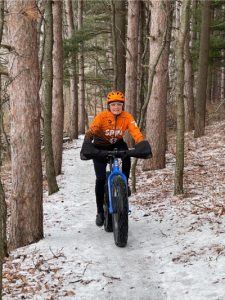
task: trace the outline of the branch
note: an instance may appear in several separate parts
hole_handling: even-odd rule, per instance
[[[190,200],[188,200],[189,203],[195,206],[205,210],[206,209],[207,210],[211,210],[212,212],[213,209],[204,205],[201,205],[203,206],[194,203]]]

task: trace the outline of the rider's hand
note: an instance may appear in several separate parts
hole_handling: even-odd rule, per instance
[[[97,156],[99,152],[99,151],[94,145],[91,140],[92,139],[86,138],[85,138],[81,149],[80,156],[81,160],[86,160],[91,159]]]
[[[135,157],[139,158],[148,159],[152,157],[152,154],[151,147],[148,141],[147,140],[143,140],[145,141],[142,141],[136,144],[134,149],[135,155]]]

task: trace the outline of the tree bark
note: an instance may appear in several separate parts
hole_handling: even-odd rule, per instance
[[[136,120],[137,110],[137,92],[138,84],[137,86],[138,78],[138,45],[139,23],[139,16],[140,0],[128,0],[128,21],[127,32],[126,67],[126,89],[125,93],[126,97],[126,110],[131,113]],[[130,147],[132,147],[133,141],[130,135],[127,134],[126,141]]]
[[[79,109],[80,113],[79,114],[79,132],[80,134],[84,134],[85,132],[85,114],[86,116],[85,107],[85,93],[84,74],[84,47],[82,42],[81,41],[80,45],[78,57],[79,65]],[[83,25],[83,0],[78,0],[78,30],[81,30]]]
[[[0,179],[0,300],[2,299],[2,279],[3,263],[4,255],[5,257],[4,250],[4,226],[3,222],[4,216],[2,203],[5,201],[5,197],[4,192],[1,181]],[[1,3],[0,5],[1,7]]]
[[[52,132],[53,154],[54,160],[55,174],[58,175],[61,173],[62,165],[63,138],[64,114],[63,89],[63,54],[62,31],[62,1],[54,0],[53,5],[53,34],[54,38],[53,53],[53,93],[52,126]]]
[[[223,101],[225,100],[225,67],[222,67],[221,68],[221,75],[220,84],[221,88],[220,95],[220,100]],[[225,50],[223,50],[225,49],[221,50],[222,64],[224,66],[225,58]]]
[[[48,191],[49,195],[53,194],[59,190],[56,179],[55,172],[53,153],[52,140],[52,98],[53,76],[52,51],[53,51],[53,24],[52,5],[52,1],[45,0],[45,35],[44,58],[44,69],[43,73],[44,81],[44,139],[45,151],[46,169],[46,173],[48,185]]]
[[[198,82],[196,96],[195,124],[195,128],[194,137],[199,137],[204,135],[205,129],[206,102],[207,78],[208,70],[209,44],[210,38],[210,25],[211,13],[210,8],[211,0],[202,0],[202,18],[201,27],[200,44],[199,59]]]
[[[194,103],[193,82],[193,76],[192,59],[190,49],[190,35],[189,28],[186,37],[184,52],[185,62],[185,68],[184,72],[185,76],[184,86],[185,94],[185,127],[186,131],[190,131],[194,130]]]
[[[76,69],[77,63],[77,58],[76,54],[73,54],[71,58],[71,67],[69,71],[70,73],[70,84],[71,104],[70,125],[70,130],[69,134],[71,139],[77,139],[78,137],[78,96],[77,73]],[[74,22],[73,12],[72,1],[70,0],[65,0],[65,6],[67,19],[68,29],[68,36],[71,37],[75,29]]]
[[[112,26],[113,44],[114,66],[114,88],[115,90],[119,90],[123,92],[125,92],[125,85],[126,63],[126,59],[125,38],[126,16],[126,1],[124,0],[112,0],[112,19],[113,17]]]
[[[212,97],[213,103],[219,103],[220,101],[220,69],[217,67],[215,67],[213,71],[213,75],[212,90]]]
[[[139,31],[138,52],[138,92],[137,99],[138,97],[137,104],[137,116],[140,111],[142,106],[143,106],[145,97],[146,83],[148,80],[148,70],[145,66],[146,62],[148,61],[149,55],[149,39],[145,39],[147,35],[148,37],[150,28],[149,27],[150,17],[151,11],[150,13],[150,9],[151,8],[147,9],[146,5],[143,1],[140,3],[139,22]]]
[[[6,229],[5,209],[5,196],[4,191],[2,186],[1,177],[0,180],[0,299],[2,299],[2,279],[3,263],[3,259],[5,255],[4,247],[5,241],[6,232],[5,227]],[[0,2],[0,44],[2,41],[3,28],[4,20],[4,1],[2,0]],[[2,104],[1,85],[1,74],[0,76],[0,115],[2,118]],[[0,143],[0,163],[1,161],[1,151],[2,145],[0,141]],[[2,124],[0,119],[0,129]],[[1,138],[1,130],[0,132],[0,140]]]
[[[43,238],[43,219],[42,196],[42,177],[41,154],[40,123],[39,79],[38,49],[37,46],[37,27],[38,9],[37,11],[35,0],[25,0],[21,1],[9,1],[7,9],[8,42],[10,46],[14,47],[15,51],[11,52],[9,56],[9,76],[12,81],[9,87],[11,122],[12,184],[12,194],[10,203],[11,207],[10,234],[11,247],[15,248],[27,245]]]
[[[150,45],[150,53],[149,64],[151,65],[157,55],[157,53],[163,43],[164,38],[168,42],[163,50],[155,70],[151,94],[148,106],[146,120],[146,137],[149,141],[152,148],[153,156],[151,160],[146,160],[144,163],[144,169],[160,169],[165,167],[166,139],[166,111],[168,87],[168,69],[170,32],[169,28],[170,28],[171,7],[170,1],[160,0],[162,1],[153,1],[151,9],[151,25],[150,34],[151,38]],[[168,29],[168,32],[165,37],[165,33]]]
[[[136,119],[137,107],[137,92],[138,70],[138,44],[139,22],[139,16],[140,0],[128,0],[128,23],[127,32],[126,67],[126,93],[125,91],[126,99],[126,110],[132,114]]]
[[[184,158],[184,135],[185,127],[184,104],[184,51],[185,39],[187,31],[188,25],[188,18],[189,14],[190,0],[182,0],[180,29],[178,35],[175,54],[176,60],[176,88],[175,92],[176,92],[177,116],[177,123],[176,146],[176,163],[175,176],[175,180],[174,195],[183,194],[183,180]]]

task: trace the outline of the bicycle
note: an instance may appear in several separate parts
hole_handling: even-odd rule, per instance
[[[104,200],[104,227],[105,231],[114,233],[114,238],[115,244],[119,247],[124,247],[127,245],[128,235],[128,217],[129,213],[128,194],[128,188],[127,179],[120,169],[119,162],[118,158],[122,158],[125,154],[131,157],[140,157],[135,149],[133,149],[122,151],[118,151],[116,148],[112,151],[104,151],[109,161],[109,169],[111,170],[106,173],[106,180]],[[149,158],[152,156],[148,153],[145,157],[141,156],[141,158]]]
[[[122,172],[119,167],[119,162],[118,158],[124,155],[124,151],[117,151],[117,148],[112,151],[108,151],[107,156],[109,160],[110,171],[106,175],[106,181],[104,201],[104,227],[105,231],[114,233],[114,240],[116,245],[120,247],[125,247],[127,243],[128,235],[128,215],[129,211],[128,202],[128,193],[127,178]]]
[[[81,159],[85,160],[97,158],[108,158],[109,162],[110,170],[106,175],[106,181],[104,199],[104,227],[105,231],[110,232],[114,231],[114,240],[116,245],[120,247],[125,247],[127,243],[128,237],[128,216],[129,212],[128,197],[128,190],[127,179],[120,169],[119,164],[118,158],[131,157],[146,159],[152,157],[151,148],[149,142],[145,140],[135,145],[134,149],[119,151],[115,148],[113,151],[101,150],[97,148],[91,143],[89,143],[88,147],[82,147],[81,152]]]

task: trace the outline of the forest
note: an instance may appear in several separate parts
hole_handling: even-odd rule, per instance
[[[202,204],[189,201],[195,209],[207,212],[213,212],[222,218],[225,212],[224,199],[224,168],[222,152],[224,148],[225,92],[225,1],[221,0],[14,0],[0,0],[0,204],[0,299],[5,299],[4,282],[8,281],[4,267],[10,258],[11,251],[33,244],[45,239],[45,220],[44,207],[46,197],[54,197],[56,203],[64,170],[63,160],[64,152],[73,147],[81,147],[80,142],[94,117],[100,112],[107,109],[106,96],[109,91],[116,90],[125,93],[125,110],[132,114],[152,149],[153,158],[142,161],[133,158],[131,167],[132,204],[150,209],[150,205],[155,205],[157,199],[166,199],[168,192],[178,202],[190,195],[189,187],[191,171],[196,186],[194,190],[197,195],[201,186],[211,186],[211,180],[206,179],[199,182],[198,176],[211,160],[218,160],[219,167],[216,172],[208,167],[205,172],[219,179],[213,183],[212,190],[216,190],[212,197],[212,203]],[[166,186],[153,180],[153,175],[161,176],[163,171]],[[150,200],[140,195],[153,189],[155,193]],[[135,144],[130,136],[126,134],[126,141],[131,148]],[[216,153],[215,157],[208,152],[209,148]],[[56,294],[47,299],[58,299]],[[167,168],[172,166],[171,173],[167,173]],[[176,299],[163,297],[154,299]],[[79,161],[72,162],[80,167]],[[225,250],[224,249],[218,252],[218,256]],[[67,295],[73,297],[73,292]],[[198,166],[197,170],[191,169]],[[77,178],[77,182],[83,182]]]

